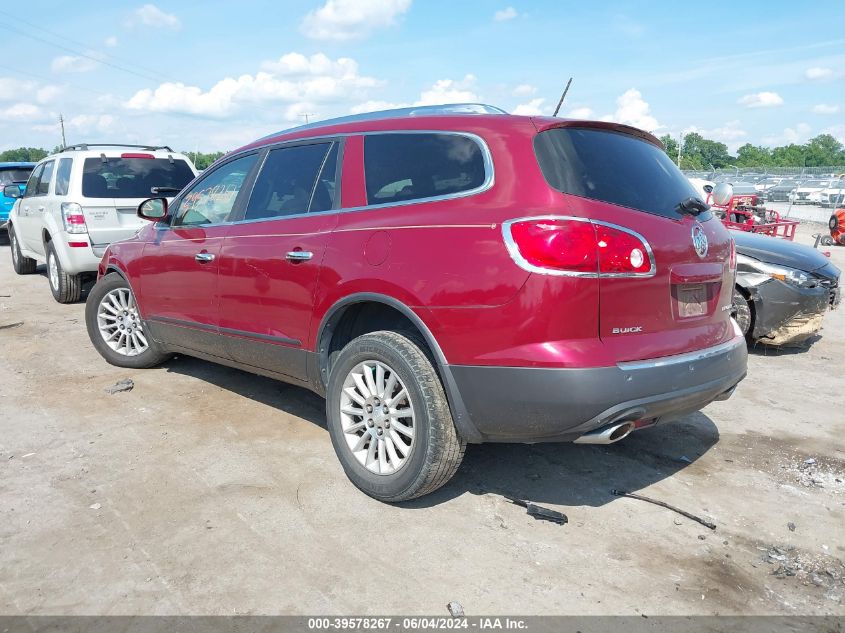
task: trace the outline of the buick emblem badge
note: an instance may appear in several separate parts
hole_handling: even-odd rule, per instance
[[[700,224],[696,223],[692,229],[692,241],[694,249],[700,258],[706,257],[709,247],[707,237]]]

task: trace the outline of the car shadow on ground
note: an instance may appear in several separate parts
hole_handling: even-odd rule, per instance
[[[479,495],[493,494],[564,506],[600,506],[617,499],[610,490],[638,491],[671,476],[695,462],[719,441],[719,430],[709,417],[699,411],[676,421],[637,431],[618,443],[610,445],[578,445],[569,443],[468,445],[463,463],[454,478],[443,488],[425,497],[400,504],[408,509],[420,509],[438,505],[468,492]],[[190,357],[178,356],[166,364],[167,371],[193,377],[303,419],[325,429],[325,400],[306,389]]]

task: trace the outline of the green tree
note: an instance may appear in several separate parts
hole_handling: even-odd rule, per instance
[[[762,146],[755,146],[749,143],[747,143],[738,149],[737,153],[736,166],[743,167],[771,166],[773,162],[771,150]]]
[[[822,134],[809,140],[804,153],[807,166],[828,166],[841,165],[845,164],[845,151],[843,151],[843,145],[830,134]]]
[[[224,152],[203,153],[195,152],[182,152],[185,154],[192,160],[198,170],[205,170],[216,160],[224,155]]]
[[[0,162],[36,162],[47,156],[48,152],[42,148],[24,147],[5,151],[0,154]]]
[[[777,147],[772,150],[772,158],[774,166],[795,167],[802,167],[806,165],[806,146],[794,144]]]
[[[661,136],[659,140],[661,141],[667,154],[673,161],[677,161],[678,147],[678,143],[670,134],[666,134]]]

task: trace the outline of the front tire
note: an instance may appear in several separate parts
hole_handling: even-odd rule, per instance
[[[733,291],[733,300],[734,312],[733,316],[746,340],[751,341],[751,334],[753,330],[754,316],[752,308],[748,300],[736,286]]]
[[[430,359],[423,350],[423,344],[415,335],[388,331],[380,331],[357,337],[341,351],[331,371],[327,393],[327,410],[328,428],[335,451],[349,479],[367,495],[385,502],[400,502],[425,495],[443,486],[457,472],[467,444],[457,434],[443,387]]]
[[[52,242],[46,243],[47,261],[47,269],[50,288],[53,296],[56,301],[63,304],[72,303],[79,301],[81,295],[82,285],[81,275],[72,275],[65,272],[58,257]]]
[[[10,248],[12,256],[13,269],[19,275],[25,275],[32,274],[36,271],[37,263],[34,259],[24,256],[21,251],[17,236],[16,236],[13,225],[9,225],[8,230],[8,234],[10,242]]]
[[[91,291],[86,302],[85,316],[87,329],[91,342],[106,361],[115,366],[137,369],[149,368],[160,364],[169,358],[170,354],[164,353],[145,328],[139,312],[130,286],[122,276],[116,273],[110,273],[98,281]]]

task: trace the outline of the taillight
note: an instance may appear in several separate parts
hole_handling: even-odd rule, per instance
[[[579,276],[623,277],[636,276],[654,276],[656,269],[652,250],[644,238],[634,231],[616,225],[583,218],[550,216],[512,220],[503,224],[504,239],[512,258],[524,269],[545,274]]]
[[[61,210],[65,232],[72,234],[76,234],[87,233],[87,227],[81,206],[78,203],[61,203]]]

